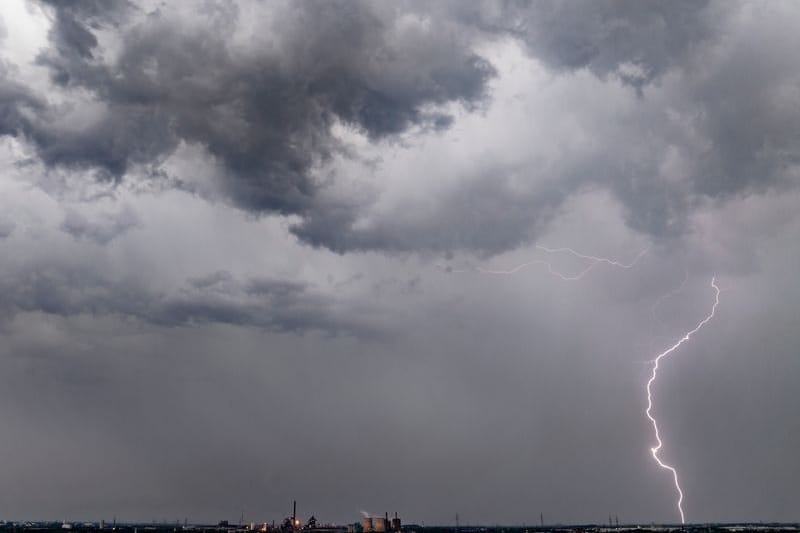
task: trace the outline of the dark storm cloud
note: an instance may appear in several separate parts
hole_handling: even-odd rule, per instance
[[[725,62],[713,76],[700,76],[690,85],[688,99],[697,107],[699,126],[711,142],[710,148],[698,154],[700,176],[695,181],[697,190],[710,196],[729,196],[742,191],[761,193],[773,186],[783,188],[800,184],[800,96],[797,91],[797,71],[800,64],[795,55],[788,52],[800,45],[800,40],[792,30],[794,22],[772,18],[755,27],[751,33],[737,36],[733,41]]]
[[[45,105],[41,99],[31,94],[30,90],[22,84],[13,81],[14,76],[9,66],[0,61],[0,135],[15,135],[33,130],[33,124],[31,118],[31,114],[44,111]]]
[[[693,207],[705,200],[796,184],[798,114],[791,73],[798,67],[789,28],[777,27],[775,40],[747,38],[762,31],[731,32],[745,6],[711,2],[564,2],[403,3],[387,5],[358,2],[338,2],[249,5],[206,3],[192,15],[162,6],[148,13],[128,2],[48,2],[53,18],[49,47],[38,56],[67,96],[87,91],[97,103],[85,111],[91,118],[74,127],[68,117],[76,109],[49,105],[5,76],[0,96],[0,132],[27,136],[46,165],[99,170],[99,176],[122,181],[134,165],[146,165],[151,175],[160,175],[159,165],[183,142],[202,146],[223,164],[223,175],[214,191],[248,212],[301,215],[291,231],[310,244],[337,250],[436,251],[458,249],[497,253],[531,241],[565,200],[588,187],[608,188],[622,203],[629,226],[656,239],[673,238],[687,232]],[[515,165],[486,163],[468,172],[458,183],[431,194],[432,213],[410,215],[413,208],[360,225],[373,199],[328,197],[320,192],[338,180],[326,167],[334,155],[349,156],[331,129],[337,121],[357,129],[375,144],[415,127],[430,131],[449,127],[453,119],[442,106],[456,101],[469,112],[485,101],[496,68],[474,50],[498,37],[515,39],[535,59],[561,77],[586,71],[606,83],[623,83],[640,106],[638,118],[609,123],[608,132],[587,130],[603,150],[573,151],[543,169],[530,161]],[[680,180],[666,180],[660,173],[666,146],[688,163]],[[243,45],[234,43],[250,19],[271,39]],[[680,115],[693,134],[677,133],[669,113]],[[111,35],[119,41],[112,55],[101,44]],[[527,173],[531,181],[546,181],[548,185],[517,186]],[[180,175],[173,183],[192,188]],[[590,120],[595,111],[588,106],[582,113]]]
[[[625,0],[577,1],[571,2],[510,0],[503,2],[495,2],[455,4],[457,14],[487,31],[510,34],[520,39],[536,59],[557,70],[568,71],[585,68],[600,77],[606,77],[612,74],[619,76],[624,82],[641,89],[671,68],[684,62],[693,49],[714,35],[715,27],[713,17],[717,14],[708,10],[709,2],[685,0],[672,2]]]
[[[317,291],[307,283],[267,279],[237,280],[228,272],[218,272],[203,278],[187,280],[185,286],[172,293],[157,293],[132,280],[116,280],[84,268],[51,265],[28,269],[24,272],[5,273],[0,281],[0,287],[4,295],[0,313],[8,318],[22,312],[38,312],[65,317],[80,315],[102,316],[106,315],[135,318],[155,326],[174,327],[193,326],[212,323],[256,327],[265,331],[296,332],[318,331],[330,334],[373,336],[379,331],[365,318],[357,318],[359,312]]]
[[[202,322],[255,326],[270,331],[285,331],[302,332],[310,330],[371,336],[377,332],[365,319],[359,320],[353,310],[341,305],[338,313],[335,299],[317,292],[308,283],[268,279],[252,279],[244,282],[236,280],[229,272],[221,271],[205,277],[188,280],[187,286],[175,297],[166,302],[155,315],[154,321],[164,325],[179,325]]]
[[[471,49],[461,33],[449,29],[446,21],[434,20],[406,28],[400,19],[415,12],[359,2],[340,2],[273,4],[274,13],[258,23],[259,32],[273,35],[272,47],[259,45],[243,53],[229,45],[241,16],[234,4],[202,4],[196,24],[181,29],[180,19],[159,8],[118,31],[122,49],[114,62],[102,60],[95,31],[115,25],[125,15],[132,17],[128,3],[118,2],[107,10],[95,2],[54,3],[50,39],[53,46],[41,54],[40,62],[51,69],[53,80],[68,91],[84,88],[106,106],[92,125],[72,131],[69,127],[54,128],[42,113],[36,123],[3,122],[4,131],[23,133],[34,141],[45,163],[99,169],[120,179],[132,164],[150,164],[171,153],[180,141],[201,144],[224,163],[229,175],[222,186],[237,205],[260,212],[304,213],[310,206],[318,186],[308,173],[338,149],[330,130],[336,120],[357,128],[375,140],[400,133],[412,126],[440,128],[448,126],[451,117],[433,107],[455,101],[471,107],[482,100],[494,69]]]
[[[530,55],[558,76],[577,76],[587,71],[604,83],[630,85],[637,108],[627,116],[604,115],[602,97],[587,90],[586,99],[597,104],[581,106],[578,123],[585,117],[590,129],[579,130],[591,138],[593,148],[570,150],[546,168],[534,162],[516,166],[492,162],[468,172],[457,186],[440,189],[437,197],[425,199],[439,208],[432,212],[412,212],[412,205],[366,226],[359,223],[359,210],[317,209],[294,228],[296,233],[311,243],[336,249],[433,250],[463,249],[495,254],[530,242],[564,201],[582,190],[598,187],[609,190],[621,201],[627,225],[659,242],[684,237],[691,229],[691,215],[707,200],[724,200],[775,188],[796,187],[800,181],[800,143],[800,98],[796,90],[797,55],[789,52],[799,44],[789,22],[781,22],[780,11],[752,13],[747,5],[731,3],[603,1],[599,2],[492,2],[448,5],[454,17],[489,34],[515,37]],[[527,173],[529,181],[548,184],[519,187]],[[681,168],[665,171],[672,159],[681,161]],[[593,116],[605,117],[605,124],[597,124]]]
[[[93,49],[97,46],[98,42],[91,29],[119,21],[132,6],[127,0],[81,0],[70,2],[60,2],[56,0],[40,0],[45,4],[53,8],[56,18],[50,36],[52,43],[62,56],[72,60],[79,59],[91,59],[93,55]],[[62,76],[69,76],[68,72],[64,71],[59,78],[63,82],[68,81]]]

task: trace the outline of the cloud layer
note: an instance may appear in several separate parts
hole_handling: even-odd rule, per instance
[[[657,239],[685,232],[692,206],[705,199],[797,183],[797,149],[791,135],[800,120],[788,104],[795,81],[794,36],[780,23],[783,6],[775,5],[763,24],[755,7],[700,2],[675,3],[599,2],[590,5],[518,2],[463,4],[409,2],[388,6],[356,2],[303,5],[289,3],[208,5],[192,14],[177,6],[146,7],[120,1],[100,6],[92,2],[48,5],[50,46],[36,60],[48,69],[60,103],[5,77],[2,131],[27,138],[47,166],[91,170],[101,179],[127,180],[135,167],[164,177],[163,165],[181,145],[199,146],[218,165],[212,194],[251,212],[300,215],[295,233],[308,242],[341,251],[353,249],[465,249],[496,253],[530,241],[567,197],[587,186],[609,188],[627,206],[630,226]],[[599,94],[596,102],[557,98],[554,105],[581,106],[569,131],[553,131],[553,141],[568,145],[556,158],[520,148],[501,164],[494,128],[503,126],[489,121],[477,160],[471,153],[463,180],[425,200],[439,214],[416,219],[412,228],[394,213],[375,216],[374,163],[337,170],[335,161],[357,157],[340,129],[348,130],[376,146],[396,145],[408,131],[437,132],[451,128],[455,116],[484,108],[504,59],[497,48],[511,41],[555,75],[580,79],[586,92],[608,91],[607,84],[628,87],[637,96],[623,108],[604,109],[608,94]],[[342,174],[357,175],[373,193],[341,192]],[[532,115],[529,134],[552,127],[551,118]],[[178,175],[172,182],[197,190],[190,176]],[[435,181],[446,169],[415,169]],[[571,148],[577,135],[596,140]],[[465,221],[475,227],[463,235]]]
[[[707,313],[711,275],[724,288],[716,320],[664,366],[655,392],[665,437],[664,458],[680,466],[689,520],[795,520],[798,348],[796,266],[800,260],[800,121],[798,7],[796,3],[602,1],[584,2],[360,2],[81,0],[71,2],[6,0],[0,6],[0,416],[5,428],[0,455],[14,458],[0,488],[10,518],[107,519],[218,519],[279,520],[294,497],[323,520],[354,521],[358,509],[397,510],[411,521],[514,522],[604,522],[610,511],[626,522],[675,521],[673,487],[649,456],[652,434],[641,409],[649,359]],[[647,251],[632,269],[601,262],[571,283],[550,273],[580,274],[590,261],[536,244],[627,262]],[[127,482],[109,487],[107,475]]]

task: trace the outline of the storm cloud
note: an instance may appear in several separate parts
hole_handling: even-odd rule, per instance
[[[56,3],[52,6],[53,26],[48,35],[53,47],[40,55],[39,62],[50,69],[53,81],[70,94],[88,90],[91,102],[65,112],[50,108],[34,122],[4,124],[4,129],[26,135],[36,144],[40,156],[47,164],[100,170],[110,179],[121,179],[132,165],[153,165],[169,155],[181,142],[201,145],[225,165],[224,194],[239,206],[258,212],[303,213],[311,208],[319,184],[311,175],[311,169],[322,164],[340,149],[330,131],[337,122],[356,129],[376,140],[399,134],[413,127],[444,129],[453,118],[442,106],[458,102],[471,109],[484,99],[487,81],[495,74],[491,65],[469,47],[469,39],[445,21],[428,19],[406,9],[356,2],[256,5],[208,4],[190,15],[188,6],[162,6],[145,13],[122,1],[104,7],[92,2]],[[103,56],[95,32],[113,32],[119,49],[112,57]],[[68,113],[89,113],[89,123],[77,129],[62,122]],[[252,20],[251,42],[242,42],[237,33]]]
[[[653,410],[662,425],[665,458],[680,471],[689,521],[796,520],[799,431],[796,395],[799,379],[796,265],[800,263],[800,55],[800,8],[793,2],[673,1],[296,1],[8,0],[0,3],[0,169],[0,456],[8,458],[0,495],[8,519],[127,520],[216,520],[280,521],[295,498],[303,515],[347,524],[363,509],[397,511],[410,523],[512,523],[603,523],[611,512],[628,524],[676,521],[673,480],[652,462],[653,434],[643,411],[651,359],[705,317],[713,300],[712,275],[722,289],[718,315],[661,366]]]
[[[59,105],[5,77],[2,131],[29,139],[47,166],[90,170],[100,179],[128,180],[134,167],[164,176],[163,164],[183,145],[197,146],[219,164],[211,194],[255,214],[299,215],[293,232],[309,243],[337,250],[473,250],[495,254],[535,240],[537,230],[570,194],[596,185],[613,191],[628,210],[628,224],[658,240],[686,232],[692,208],[706,199],[797,183],[797,146],[792,138],[800,119],[783,101],[793,93],[796,37],[776,17],[761,25],[755,6],[707,2],[577,2],[401,3],[390,6],[359,2],[241,4],[206,4],[190,13],[186,6],[148,6],[119,1],[100,4],[95,2],[45,3],[53,23],[47,35],[51,46],[37,55],[63,96]],[[554,75],[572,77],[588,73],[598,81],[584,80],[588,92],[616,82],[636,95],[623,117],[624,125],[599,121],[606,113],[599,101],[582,102],[572,128],[600,143],[567,150],[570,157],[556,160],[520,149],[499,166],[495,153],[504,149],[489,138],[478,148],[484,159],[470,161],[466,182],[426,199],[436,213],[408,221],[394,215],[374,216],[373,163],[356,170],[336,170],[335,161],[357,157],[339,131],[342,127],[376,145],[397,144],[408,131],[440,132],[451,127],[456,115],[484,110],[498,71],[489,48],[498,42],[515,43]],[[344,173],[360,175],[363,193],[335,193]],[[552,128],[549,118],[533,115],[531,130]],[[660,179],[669,166],[680,165],[681,179]],[[172,183],[197,191],[191,179],[179,175]],[[776,34],[774,39],[760,39],[764,31]],[[570,143],[553,131],[553,141]],[[430,174],[436,171],[421,167],[416,172]],[[516,208],[495,209],[499,202]]]

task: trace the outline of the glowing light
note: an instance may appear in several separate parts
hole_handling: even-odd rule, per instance
[[[719,303],[720,290],[716,283],[716,278],[712,276],[711,285],[715,292],[715,301],[709,314],[693,329],[688,332],[675,343],[667,349],[659,354],[653,361],[652,371],[646,386],[647,398],[647,406],[645,413],[653,426],[656,442],[656,446],[651,448],[651,454],[658,465],[662,468],[671,472],[676,490],[678,495],[677,506],[680,516],[682,524],[685,524],[685,517],[682,505],[684,496],[678,477],[678,473],[675,467],[664,462],[660,459],[659,452],[663,445],[656,419],[653,416],[651,411],[653,406],[652,395],[652,386],[657,377],[657,373],[661,360],[670,355],[693,336],[697,332],[714,317],[716,309]]]

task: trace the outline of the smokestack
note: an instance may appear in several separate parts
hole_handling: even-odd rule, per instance
[[[296,518],[296,500],[294,500],[293,503],[293,513],[292,515],[293,525]]]

